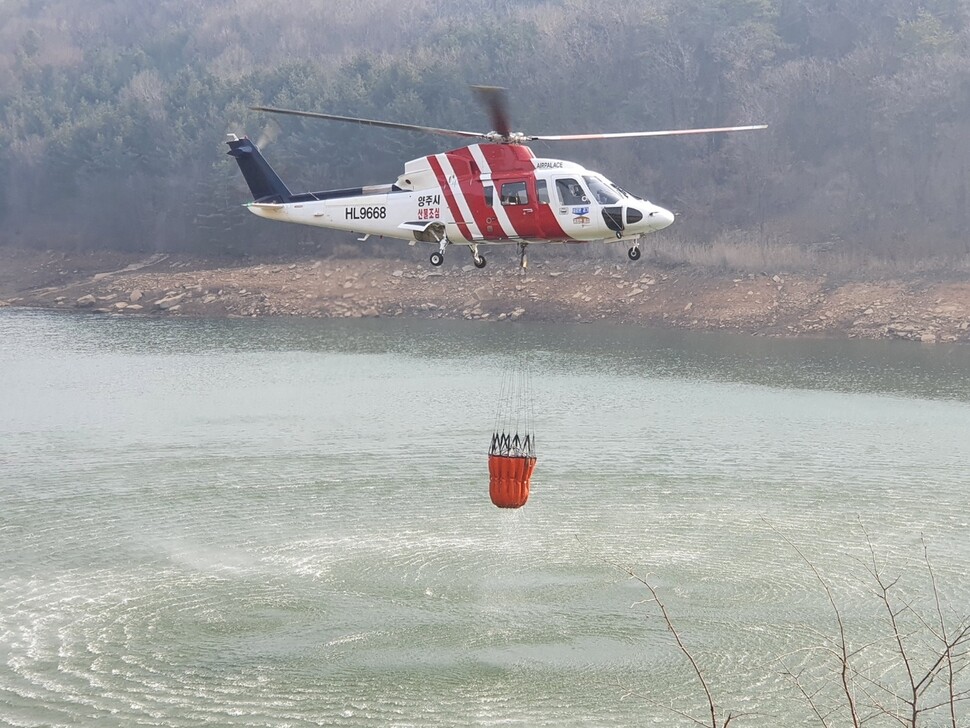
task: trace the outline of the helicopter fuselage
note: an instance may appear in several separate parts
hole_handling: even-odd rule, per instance
[[[378,236],[440,244],[442,252],[446,244],[575,243],[603,240],[633,240],[672,224],[673,213],[626,192],[601,175],[570,161],[537,158],[529,147],[519,144],[477,144],[409,161],[402,175],[392,184],[300,194],[269,195],[248,204],[250,211],[264,218]]]
[[[447,247],[454,243],[467,245],[478,269],[487,263],[477,250],[480,244],[516,243],[520,246],[520,265],[526,267],[525,247],[532,243],[574,243],[615,240],[632,240],[628,255],[633,261],[641,258],[640,237],[671,225],[675,217],[671,212],[623,190],[604,177],[573,162],[537,158],[524,141],[567,142],[708,134],[766,129],[764,124],[740,126],[545,135],[526,134],[512,129],[503,88],[481,85],[472,87],[492,118],[492,131],[486,133],[269,106],[255,106],[251,109],[276,114],[486,141],[409,161],[402,175],[393,184],[295,195],[289,191],[249,139],[229,135],[228,144],[254,196],[249,210],[270,219],[361,233],[423,242],[437,243],[439,249],[429,257],[434,266],[442,265]]]

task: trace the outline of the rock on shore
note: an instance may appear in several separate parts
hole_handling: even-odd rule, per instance
[[[604,322],[709,330],[730,330],[758,335],[888,339],[903,339],[927,343],[970,342],[970,281],[897,280],[837,282],[825,277],[768,272],[719,274],[684,267],[663,269],[640,262],[534,260],[526,271],[496,255],[485,270],[459,264],[455,256],[440,270],[423,263],[383,259],[312,259],[230,264],[166,255],[138,258],[114,255],[69,256],[59,253],[5,255],[0,248],[6,276],[0,278],[0,304],[74,310],[114,315],[229,317],[282,316],[345,318],[401,316],[495,321]]]

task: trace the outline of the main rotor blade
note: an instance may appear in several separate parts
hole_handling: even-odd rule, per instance
[[[507,101],[504,87],[474,85],[470,87],[477,93],[481,102],[487,109],[493,125],[493,130],[504,138],[508,138],[512,132],[507,109]]]
[[[609,133],[600,133],[565,135],[546,135],[528,136],[527,140],[558,141],[572,141],[662,136],[687,135],[756,130],[765,129],[768,125],[750,125],[745,126],[671,130]]]
[[[476,138],[483,139],[488,137],[482,133],[448,129],[401,123],[374,120],[315,112],[311,112],[271,107],[253,106],[252,110],[288,115],[347,122],[361,125],[420,132],[448,136],[466,138]]]

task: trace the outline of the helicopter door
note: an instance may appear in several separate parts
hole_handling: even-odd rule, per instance
[[[516,235],[523,238],[544,239],[555,233],[546,229],[545,220],[548,210],[548,193],[545,189],[543,180],[543,188],[538,191],[525,180],[503,181],[499,186],[500,196],[499,201]]]
[[[567,234],[580,232],[593,224],[590,199],[589,195],[578,179],[570,177],[561,177],[554,180],[555,192],[555,209],[560,223]]]

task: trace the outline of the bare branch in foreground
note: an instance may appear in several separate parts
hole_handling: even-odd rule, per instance
[[[702,721],[686,713],[667,706],[670,710],[690,720],[700,726],[710,726],[710,728],[728,728],[734,718],[744,715],[728,713],[722,724],[718,724],[718,710],[709,686],[697,662],[683,641],[655,587],[646,578],[639,575],[630,568],[603,559],[605,563],[623,572],[646,587],[652,597],[651,601],[657,605],[664,620],[668,632],[672,635],[679,650],[688,660],[705,695],[709,710],[710,722]]]
[[[835,600],[831,587],[821,574],[816,566],[805,555],[792,540],[780,532],[771,524],[765,521],[769,527],[789,545],[807,565],[823,589],[835,616],[838,627],[839,638],[837,642],[842,692],[845,696],[854,728],[860,728],[861,724],[851,679],[850,653],[843,616],[839,607]]]
[[[920,613],[919,600],[900,595],[902,576],[888,577],[877,555],[876,548],[865,526],[861,526],[869,558],[861,563],[874,585],[871,593],[880,602],[888,634],[860,648],[849,650],[844,618],[830,586],[814,563],[787,537],[768,524],[803,560],[821,585],[835,614],[839,637],[833,640],[841,673],[841,687],[855,728],[877,719],[907,728],[918,728],[934,718],[930,714],[948,709],[948,726],[958,728],[957,705],[970,697],[970,689],[959,689],[957,680],[968,667],[970,636],[970,619],[964,617],[955,628],[947,620],[939,587],[923,536],[923,560],[930,583],[930,591],[935,607],[935,616],[927,617]],[[829,728],[834,710],[827,713],[820,695],[825,686],[812,691],[805,686],[801,673],[785,672],[824,728]],[[884,641],[892,645],[890,657],[877,645]],[[939,650],[929,646],[927,636],[939,643]],[[870,649],[875,650],[875,657],[863,661]]]

